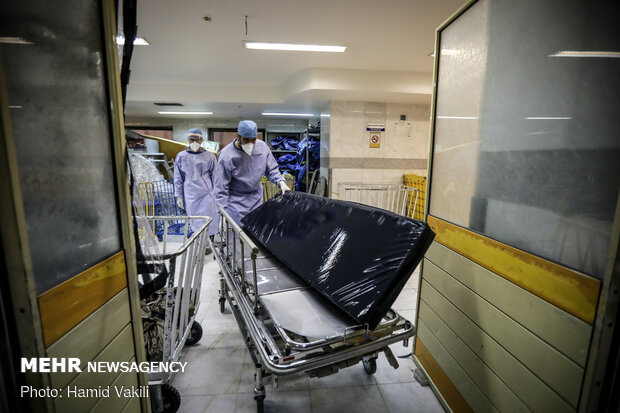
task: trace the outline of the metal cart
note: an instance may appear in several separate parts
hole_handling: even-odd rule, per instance
[[[384,353],[392,367],[397,368],[398,364],[388,345],[401,341],[408,347],[408,340],[416,333],[412,323],[391,310],[374,330],[370,330],[367,325],[355,325],[330,303],[292,274],[288,269],[264,251],[260,250],[248,236],[230,217],[225,211],[221,211],[220,240],[212,243],[215,257],[221,269],[220,292],[220,311],[224,311],[227,301],[239,326],[255,366],[254,396],[258,412],[262,412],[266,393],[264,383],[266,379],[271,379],[275,388],[279,376],[305,373],[312,377],[321,377],[337,373],[339,369],[356,365],[361,361],[367,374],[373,374],[376,370],[376,360],[380,352]]]
[[[200,302],[200,290],[205,252],[209,239],[207,229],[211,221],[211,217],[203,216],[148,216],[141,218],[162,226],[162,254],[145,256],[145,264],[155,266],[164,267],[168,277],[165,283],[163,330],[163,339],[162,362],[178,361],[184,345],[197,343],[202,335],[202,328],[195,318]],[[177,390],[168,384],[174,373],[170,372],[148,374],[152,409],[154,413],[175,412],[180,405],[180,396]],[[180,221],[184,223],[183,235],[170,235],[168,229]],[[188,237],[190,222],[196,219],[204,220],[201,226]],[[143,285],[148,285],[152,280],[141,274]]]
[[[348,183],[340,182],[338,186],[339,199],[347,201],[351,201],[387,210],[413,219],[421,195],[419,189],[409,186],[401,184],[378,184]]]

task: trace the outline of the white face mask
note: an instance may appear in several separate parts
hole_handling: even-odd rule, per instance
[[[254,144],[252,143],[245,143],[247,144],[242,144],[241,147],[242,148],[244,152],[250,156],[252,155],[253,147],[254,149]]]
[[[190,148],[192,152],[198,152],[201,146],[200,143],[196,142],[192,142],[191,144],[190,142],[189,148]]]

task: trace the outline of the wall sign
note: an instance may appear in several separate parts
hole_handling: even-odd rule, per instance
[[[370,132],[369,137],[369,147],[372,148],[380,148],[381,134],[381,132]]]
[[[385,123],[367,123],[367,128],[366,126],[367,131],[372,132],[385,132]]]

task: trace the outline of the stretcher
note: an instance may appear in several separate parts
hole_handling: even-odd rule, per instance
[[[305,373],[312,377],[321,377],[337,373],[340,369],[361,363],[366,373],[373,374],[376,370],[376,360],[380,352],[384,353],[392,368],[398,368],[398,363],[388,346],[401,341],[408,348],[408,341],[415,333],[414,325],[391,309],[373,331],[366,325],[358,325],[342,312],[292,273],[263,249],[259,248],[234,220],[225,211],[221,211],[220,236],[212,245],[215,258],[220,267],[220,311],[224,312],[227,301],[237,322],[255,366],[254,395],[258,412],[262,412],[266,394],[264,382],[271,380],[275,389],[279,377],[301,373]]]

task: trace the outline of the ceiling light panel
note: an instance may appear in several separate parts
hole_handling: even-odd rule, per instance
[[[161,114],[170,115],[212,115],[213,113],[214,112],[206,111],[160,111],[157,113]]]
[[[343,53],[347,48],[346,46],[324,45],[293,44],[289,43],[279,43],[257,42],[245,41],[244,43],[246,48],[250,49],[265,50],[296,51],[328,52],[337,53]]]
[[[262,115],[265,116],[289,116],[308,117],[314,117],[314,114],[310,113],[287,113],[267,112],[263,112]]]
[[[548,55],[550,57],[579,57],[602,58],[620,58],[620,52],[612,51],[558,51],[558,52]]]
[[[540,116],[536,117],[527,117],[524,119],[529,120],[568,120],[572,119],[572,117],[560,116]]]

